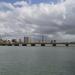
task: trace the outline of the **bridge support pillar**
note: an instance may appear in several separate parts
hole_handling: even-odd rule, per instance
[[[7,46],[12,46],[12,44],[7,44]]]
[[[27,44],[22,44],[22,46],[27,46]]]
[[[14,46],[19,46],[19,44],[14,44]]]
[[[35,46],[35,44],[31,44],[31,46]]]
[[[55,42],[53,45],[54,46],[56,46]]]
[[[41,46],[45,46],[45,44],[41,44]]]
[[[27,44],[22,44],[22,46],[27,46]]]
[[[68,42],[67,44],[66,42],[65,46],[69,46]]]

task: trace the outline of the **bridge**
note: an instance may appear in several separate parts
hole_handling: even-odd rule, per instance
[[[75,43],[68,43],[62,42],[64,43],[1,43],[0,46],[29,46],[30,47],[35,46],[36,47],[38,46],[41,47],[39,46],[48,47],[46,46],[51,47],[75,47]]]

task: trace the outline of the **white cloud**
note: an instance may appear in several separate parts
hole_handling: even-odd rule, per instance
[[[0,33],[2,34],[6,34],[4,33],[11,35],[11,33],[18,35],[17,34],[33,33],[44,33],[42,34],[46,33],[44,34],[48,33],[48,34],[53,36],[54,38],[56,35],[57,39],[59,38],[66,39],[66,36],[69,35],[68,38],[69,36],[72,40],[72,38],[75,39],[72,37],[75,37],[75,32],[72,32],[72,30],[75,30],[75,20],[74,22],[75,16],[75,1],[73,0],[67,0],[61,3],[58,3],[54,5],[49,4],[45,3],[35,4],[30,5],[24,1],[17,1],[17,2],[13,4],[9,3],[0,3]],[[4,11],[5,10],[7,11]],[[63,36],[65,37],[62,37]]]

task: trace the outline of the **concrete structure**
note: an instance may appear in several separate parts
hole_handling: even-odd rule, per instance
[[[48,47],[46,46],[51,47],[75,47],[75,44],[67,43],[21,43],[23,44],[17,43],[13,43],[6,41],[4,41],[0,43],[0,46],[30,46],[28,47],[33,46],[43,46]]]
[[[24,43],[28,43],[29,41],[29,37],[24,37]]]
[[[51,40],[51,42],[46,42],[46,39],[44,43],[44,37],[42,35],[42,41],[40,42],[41,41],[37,41],[35,40],[34,42],[30,42],[29,39],[29,37],[24,37],[24,40],[22,42],[21,39],[17,39],[7,40],[0,39],[0,46],[30,46],[28,47],[33,46],[43,46],[47,47],[45,46],[52,47],[75,47],[75,43],[71,43],[70,41],[70,43],[66,42],[57,43],[56,40]]]
[[[20,38],[19,40],[19,44],[22,44],[22,40]]]

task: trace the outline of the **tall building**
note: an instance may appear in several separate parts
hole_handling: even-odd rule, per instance
[[[22,40],[20,38],[19,41],[20,45],[22,42]]]
[[[24,37],[24,43],[28,43],[29,41],[29,37]]]
[[[44,35],[42,35],[42,43],[43,43],[45,39],[44,40]]]
[[[54,43],[56,43],[56,40],[54,40]]]
[[[51,43],[53,43],[53,40],[51,40]]]

